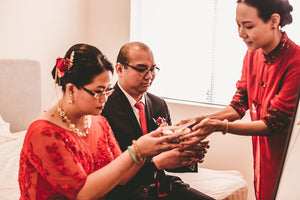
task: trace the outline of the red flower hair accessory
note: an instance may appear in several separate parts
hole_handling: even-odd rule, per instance
[[[56,72],[58,77],[60,78],[64,76],[67,71],[68,73],[73,64],[73,61],[75,52],[73,50],[70,56],[70,60],[69,58],[57,58],[56,61]]]

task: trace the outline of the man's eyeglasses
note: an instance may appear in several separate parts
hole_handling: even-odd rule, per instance
[[[106,96],[104,95],[109,96],[114,92],[114,89],[112,88],[108,88],[104,91],[94,91],[87,89],[83,87],[83,91],[84,90],[94,97],[96,99],[101,99],[99,98]]]
[[[158,68],[158,67],[154,65],[155,66],[150,67],[150,69],[147,69],[149,68],[145,65],[141,65],[141,67],[137,67],[130,65],[126,63],[120,62],[123,65],[125,65],[137,71],[138,71],[140,76],[143,77],[147,76],[149,72],[150,72],[152,76],[154,76],[159,72],[160,68]]]

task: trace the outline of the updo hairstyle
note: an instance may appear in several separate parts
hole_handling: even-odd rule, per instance
[[[272,14],[276,13],[279,14],[281,18],[279,26],[283,27],[288,24],[291,24],[293,20],[292,16],[290,13],[293,9],[294,8],[290,5],[288,0],[237,0],[237,3],[245,3],[250,6],[254,7],[258,10],[258,14],[261,19],[265,22],[269,21],[272,15]]]
[[[65,92],[66,84],[71,83],[75,85],[79,89],[92,82],[93,78],[97,75],[107,70],[111,71],[113,73],[114,70],[112,65],[105,57],[99,49],[93,46],[86,44],[76,44],[69,49],[66,53],[64,59],[70,59],[72,52],[74,52],[73,63],[69,70],[61,78],[57,77],[56,68],[56,64],[52,71],[52,75],[58,85],[62,87],[63,92]]]

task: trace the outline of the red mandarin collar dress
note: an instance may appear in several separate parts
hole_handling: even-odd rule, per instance
[[[254,181],[256,198],[262,200],[271,200],[275,189],[277,180],[279,175],[283,158],[284,148],[294,108],[296,104],[296,100],[300,81],[300,47],[291,41],[284,32],[281,41],[277,48],[267,55],[264,55],[261,49],[253,51],[248,51],[244,57],[242,73],[240,80],[236,84],[237,90],[230,105],[243,117],[247,109],[249,109],[252,121],[261,120],[265,122],[268,127],[272,130],[272,136],[252,136],[254,163]]]

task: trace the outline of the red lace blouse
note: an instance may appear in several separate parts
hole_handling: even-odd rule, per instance
[[[106,119],[101,116],[92,116],[92,122],[87,137],[81,138],[71,131],[62,128],[50,122],[43,120],[37,120],[31,124],[26,134],[20,156],[19,179],[19,183],[21,194],[20,199],[74,199],[79,191],[82,187],[88,175],[96,170],[101,168],[109,163],[122,153],[120,148]]]

